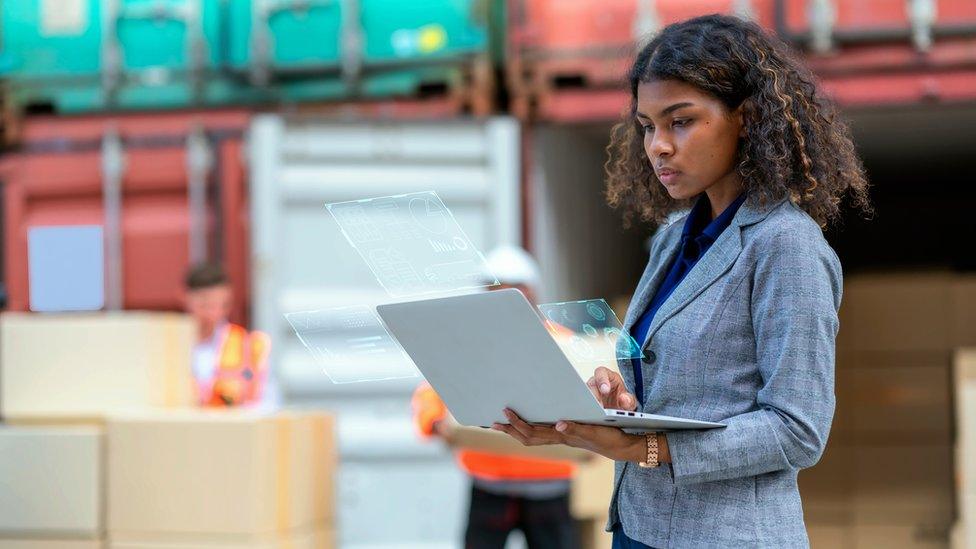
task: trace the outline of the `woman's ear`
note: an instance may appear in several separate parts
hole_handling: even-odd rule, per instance
[[[748,131],[748,126],[751,120],[753,109],[752,104],[750,100],[746,100],[733,111],[733,115],[739,127],[738,137],[747,137]]]

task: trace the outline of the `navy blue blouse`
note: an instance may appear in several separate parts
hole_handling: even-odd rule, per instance
[[[646,309],[631,329],[631,335],[642,349],[651,324],[658,310],[688,273],[730,224],[736,213],[746,198],[744,192],[719,215],[710,222],[711,205],[706,193],[701,195],[686,218],[679,246],[679,252],[675,256],[668,272]],[[636,358],[633,362],[636,396],[641,404],[644,405],[643,382],[640,359]]]

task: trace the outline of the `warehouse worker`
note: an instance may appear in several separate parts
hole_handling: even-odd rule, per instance
[[[465,549],[502,549],[512,530],[521,530],[530,548],[572,549],[579,546],[578,535],[569,508],[570,481],[575,468],[571,462],[507,455],[460,449],[456,453],[457,461],[472,479],[471,497],[465,539]],[[494,288],[518,288],[530,301],[534,301],[533,289],[538,285],[539,274],[536,263],[525,250],[510,245],[494,249],[486,258],[489,267],[502,285]],[[449,439],[450,431],[447,407],[428,383],[424,383],[414,392],[413,407],[416,424],[422,436]]]
[[[269,336],[260,332],[248,332],[247,328],[228,322],[234,294],[220,265],[207,263],[194,266],[188,271],[185,281],[185,309],[197,323],[197,343],[193,349],[192,370],[197,386],[198,403],[203,406],[220,407],[247,405],[273,408],[277,403],[277,396],[273,388],[266,387],[268,372]]]

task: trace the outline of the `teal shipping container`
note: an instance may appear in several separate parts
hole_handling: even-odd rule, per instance
[[[235,89],[228,81],[212,78],[220,62],[221,14],[217,3],[180,0],[18,0],[2,2],[2,70],[10,100],[21,107],[52,108],[59,112],[70,112],[127,108],[166,108],[234,102]]]
[[[0,72],[12,102],[23,108],[43,108],[65,113],[106,110],[204,107],[284,101],[302,101],[413,96],[429,88],[449,88],[461,84],[476,63],[489,63],[488,0],[153,0],[20,0],[0,2]]]
[[[246,41],[233,39],[228,63],[235,71],[246,72],[251,85],[274,91],[276,99],[299,100],[323,98],[409,96],[422,91],[425,86],[452,86],[471,62],[488,62],[488,0],[254,0],[234,4],[230,24],[233,37],[247,37]]]

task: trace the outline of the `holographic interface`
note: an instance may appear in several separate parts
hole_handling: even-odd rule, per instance
[[[621,323],[604,299],[594,299],[559,303],[539,304],[538,308],[544,319],[545,325],[567,357],[575,364],[589,364],[616,365],[617,359],[627,359],[640,358],[642,354],[640,347],[630,335],[623,332]]]
[[[367,306],[354,306],[320,310],[289,313],[285,316],[299,338],[331,380],[336,384],[418,377],[419,373],[412,362],[386,330],[373,309]]]
[[[454,217],[434,191],[427,191],[400,195],[328,204],[327,209],[336,220],[349,243],[356,249],[372,271],[380,284],[392,297],[406,297],[432,293],[481,288],[499,284],[488,268],[483,256],[461,229]]]

